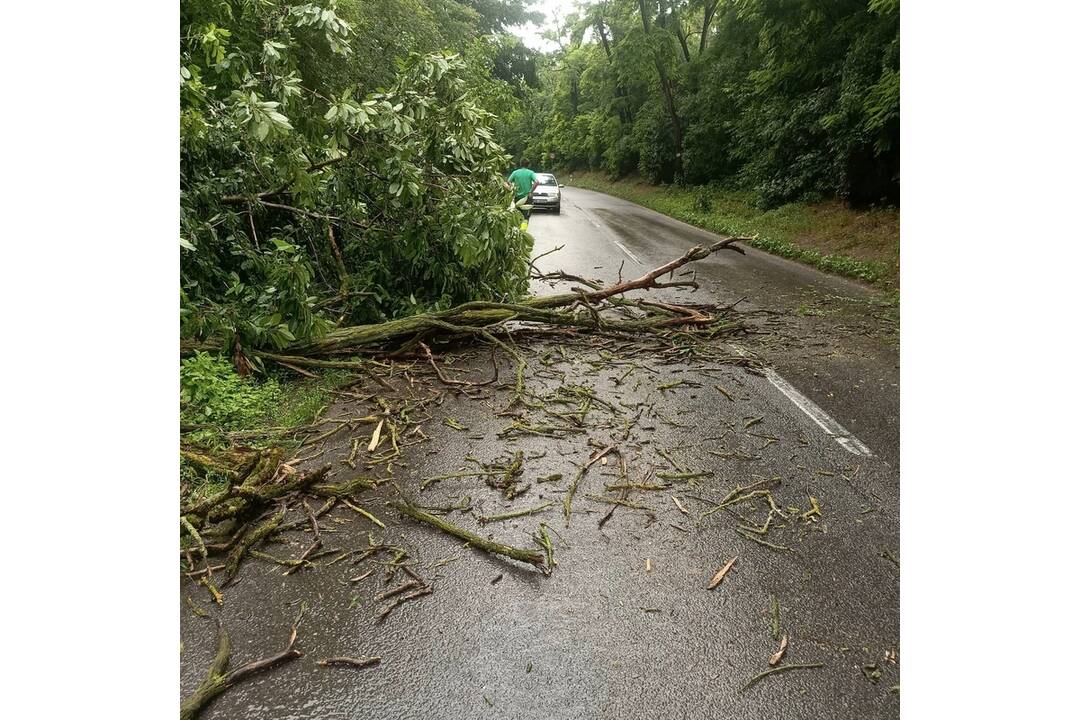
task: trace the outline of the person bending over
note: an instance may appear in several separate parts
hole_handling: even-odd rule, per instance
[[[512,172],[509,176],[507,182],[507,187],[513,189],[515,205],[522,213],[527,223],[532,212],[524,207],[517,206],[522,198],[526,198],[525,205],[531,204],[531,194],[539,184],[539,180],[536,174],[530,169],[526,167],[520,167]]]

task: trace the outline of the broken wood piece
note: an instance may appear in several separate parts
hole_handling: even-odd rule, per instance
[[[226,673],[230,658],[231,648],[229,636],[219,623],[219,636],[218,649],[205,678],[195,691],[182,702],[180,708],[180,720],[192,720],[214,699],[234,684],[256,673],[267,670],[280,663],[300,657],[303,653],[294,648],[297,636],[298,617],[292,628],[290,638],[286,647],[278,653],[264,659],[250,662],[232,671]]]
[[[552,501],[533,507],[520,509],[501,514],[487,516],[481,515],[477,517],[478,521],[483,524],[516,518],[542,512],[556,503]]]
[[[385,528],[384,523],[372,514],[369,512],[355,505],[342,497],[342,503],[363,516],[381,528]]]
[[[785,633],[781,640],[780,646],[777,652],[770,656],[769,661],[768,660],[770,666],[776,666],[783,657],[788,646],[788,637]]]
[[[571,511],[573,497],[581,480],[591,466],[593,464],[615,449],[615,445],[611,444],[595,452],[590,458],[578,471],[573,481],[565,494],[563,504],[564,515],[567,527],[569,527]]]
[[[409,580],[394,588],[375,595],[373,599],[377,602],[381,602],[403,592],[419,588],[424,587],[424,583],[416,580]]]
[[[368,571],[357,576],[349,579],[349,582],[358,582],[368,577],[374,573],[377,568],[372,568],[368,570]]]
[[[389,502],[391,506],[414,519],[432,526],[454,536],[467,541],[474,546],[491,553],[501,555],[542,568],[544,567],[544,556],[540,553],[490,541],[472,532],[459,527],[448,522],[443,519],[425,512],[407,503],[397,502]]]
[[[678,509],[683,513],[687,515],[690,514],[686,507],[684,506],[676,496],[671,496],[671,498]]]
[[[378,446],[381,438],[381,433],[384,422],[384,420],[380,420],[372,434],[370,442],[368,446],[368,452],[372,454]]]
[[[321,547],[321,541],[315,540],[302,554],[296,561],[290,561],[290,567],[282,574],[287,575],[291,574],[302,567],[306,564],[312,552]]]
[[[393,602],[388,605],[379,612],[377,620],[381,622],[397,607],[410,600],[425,596],[433,592],[432,586],[426,586],[409,593],[400,595],[395,598]]]
[[[738,558],[737,555],[730,560],[721,568],[717,572],[713,577],[707,586],[708,591],[717,587],[723,580],[726,575],[733,566]]]

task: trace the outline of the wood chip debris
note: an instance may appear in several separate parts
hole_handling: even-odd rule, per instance
[[[780,646],[777,652],[771,655],[768,662],[770,666],[775,666],[780,662],[784,655],[788,646],[788,637],[785,633],[781,639]]]
[[[378,446],[381,438],[381,433],[384,421],[380,420],[372,434],[371,440],[368,446],[368,452],[372,454]]]
[[[708,591],[717,587],[724,579],[726,575],[734,565],[739,556],[735,556],[724,565],[712,578],[707,587]]]
[[[645,568],[646,572],[651,572],[652,568],[652,563],[651,558],[646,558],[645,564]]]

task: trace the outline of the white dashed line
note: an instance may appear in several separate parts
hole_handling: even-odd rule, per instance
[[[603,223],[594,218],[593,213],[586,208],[571,202],[571,205],[579,209],[588,221],[610,240],[625,254],[633,261],[639,265],[643,265],[640,259],[636,256],[620,242],[613,237],[609,228]]]
[[[617,246],[631,259],[639,264],[642,264],[640,260],[630,251],[623,245],[618,241],[613,239],[612,242]]]
[[[869,448],[841,425],[819,406],[800,392],[771,368],[765,368],[766,379],[778,389],[827,434],[835,440],[839,445],[852,454],[868,457],[872,457],[873,453]],[[750,355],[738,346],[731,346],[737,354],[744,356]]]
[[[800,392],[771,368],[765,368],[765,377],[798,408],[847,451],[858,456],[872,457],[873,453],[868,447],[848,431],[819,406]],[[581,211],[589,222],[602,232],[608,235],[610,240],[633,261],[642,264],[640,260],[620,242],[614,238],[604,224],[595,219],[592,212],[583,207],[570,202]],[[750,356],[747,352],[738,346],[732,345],[733,351],[742,356]]]

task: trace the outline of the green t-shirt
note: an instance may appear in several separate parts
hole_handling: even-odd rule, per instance
[[[508,180],[514,187],[514,192],[515,198],[520,198],[526,196],[531,192],[533,183],[538,181],[537,175],[531,170],[527,168],[518,168],[509,175]]]

